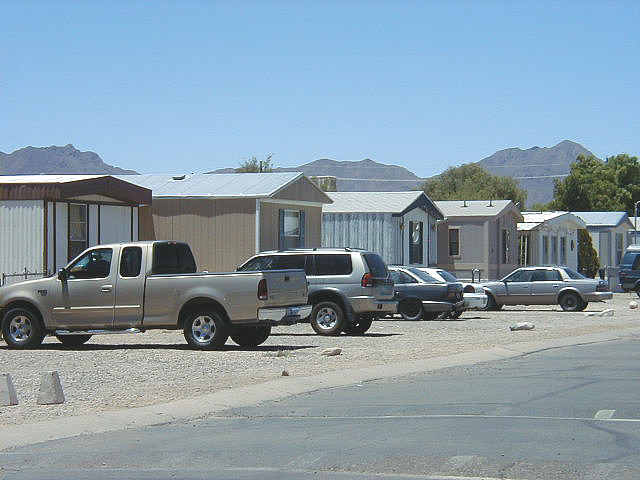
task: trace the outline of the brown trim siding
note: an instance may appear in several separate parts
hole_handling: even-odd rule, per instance
[[[278,204],[263,202],[261,206],[260,233],[260,245],[261,251],[278,249],[279,243],[279,209],[303,210],[305,213],[305,247],[312,248],[321,246],[321,225],[322,207],[301,206],[294,203],[288,204]]]
[[[190,244],[195,256],[199,269],[211,271],[230,271],[255,253],[255,199],[217,199],[154,199],[152,207],[139,208],[139,223],[142,216],[142,228],[139,232],[140,239],[148,240],[152,239],[185,241]]]
[[[48,204],[47,200],[43,200],[43,241],[44,239],[43,246],[43,269],[42,271],[46,274],[48,270]]]
[[[57,204],[54,200],[53,204],[53,267],[54,271],[57,271]]]
[[[332,203],[331,199],[306,177],[302,176],[291,184],[282,189],[272,196],[272,198],[277,199],[297,201],[302,201],[322,203]]]

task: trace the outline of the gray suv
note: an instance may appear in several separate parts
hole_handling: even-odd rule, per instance
[[[369,251],[347,248],[315,248],[263,252],[251,258],[238,268],[239,271],[260,271],[278,269],[305,269],[309,286],[308,303],[314,306],[309,320],[314,331],[321,335],[337,335],[343,332],[350,334],[364,334],[369,328],[376,317],[397,312],[397,302],[394,298],[394,285],[389,275],[386,264],[378,254]]]

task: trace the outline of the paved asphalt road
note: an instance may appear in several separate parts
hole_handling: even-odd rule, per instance
[[[226,416],[50,442],[0,453],[0,479],[71,478],[104,479],[162,479],[167,478],[262,479],[421,479],[483,478],[495,479],[640,479],[640,340],[636,339],[548,350],[513,359],[465,367],[459,367],[408,377],[320,391],[254,407],[228,411]]]

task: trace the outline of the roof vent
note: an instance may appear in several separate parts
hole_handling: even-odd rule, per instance
[[[486,206],[490,207],[493,207],[492,199],[490,199],[489,204]]]
[[[463,200],[463,207],[468,207],[467,202],[466,200]]]
[[[173,176],[172,179],[176,181],[184,180],[186,177],[186,175],[181,175],[179,176]]]

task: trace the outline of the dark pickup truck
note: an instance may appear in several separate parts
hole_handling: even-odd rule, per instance
[[[394,266],[389,268],[390,275],[395,285],[396,297],[398,301],[398,311],[405,320],[434,320],[442,314],[452,314],[455,318],[464,310],[463,287],[462,283],[443,283],[435,279],[425,272],[413,267],[402,267]]]

